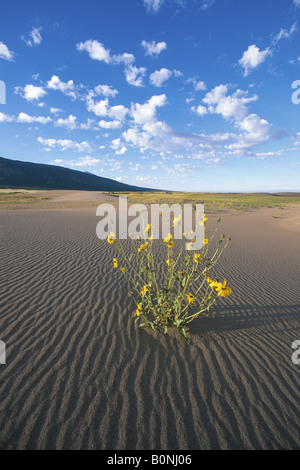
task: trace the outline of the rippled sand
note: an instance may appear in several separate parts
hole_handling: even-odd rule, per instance
[[[168,336],[138,329],[132,315],[134,306],[128,295],[128,285],[121,273],[112,267],[113,247],[98,239],[95,232],[97,220],[94,208],[62,210],[27,209],[0,211],[0,339],[6,343],[6,365],[0,365],[0,449],[148,449],[152,450],[235,449],[300,449],[300,366],[292,363],[292,342],[300,338],[300,295],[299,291],[300,241],[299,225],[291,226],[298,212],[290,214],[288,231],[283,219],[274,218],[275,209],[265,209],[237,215],[226,214],[222,219],[221,231],[233,239],[219,266],[220,277],[226,277],[233,290],[232,297],[219,302],[209,318],[198,319],[191,324],[189,346],[173,332]]]

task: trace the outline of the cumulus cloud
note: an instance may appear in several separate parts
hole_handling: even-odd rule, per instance
[[[194,106],[191,108],[193,112],[194,112],[200,116],[202,116],[208,113],[208,111],[206,107],[201,105],[199,105],[196,107]]]
[[[8,48],[4,43],[0,42],[0,58],[5,60],[12,61],[13,61],[14,55],[14,53],[8,49]]]
[[[99,84],[94,88],[94,92],[98,95],[102,95],[106,97],[114,97],[118,94],[118,90],[112,88],[111,86],[107,85],[103,85]]]
[[[24,88],[20,87],[15,87],[15,93],[20,94],[28,101],[30,102],[37,101],[42,97],[46,95],[47,93],[44,89],[44,88],[39,86],[35,86],[31,84],[27,84]]]
[[[51,138],[45,139],[41,137],[38,137],[37,141],[47,147],[51,148],[60,147],[62,151],[69,149],[71,149],[80,152],[84,152],[91,153],[92,149],[89,143],[85,141],[81,142],[82,143],[66,139],[58,139]]]
[[[0,122],[11,122],[15,119],[13,117],[1,112],[0,113]]]
[[[54,125],[57,127],[64,127],[70,130],[74,130],[77,126],[77,118],[73,115],[69,115],[69,117],[65,119],[63,119],[61,118],[56,121],[55,121]]]
[[[239,63],[244,70],[244,76],[248,76],[254,68],[256,68],[263,63],[266,59],[268,55],[272,55],[270,50],[268,46],[265,50],[261,50],[255,45],[250,45],[247,50],[243,53],[242,57],[239,61]]]
[[[28,124],[37,123],[45,125],[53,120],[50,117],[46,116],[31,116],[26,113],[22,112],[20,112],[18,116],[12,116],[2,113],[0,113],[0,122],[9,122],[26,123]]]
[[[105,48],[103,44],[96,40],[90,40],[76,44],[77,51],[86,51],[89,55],[91,59],[95,60],[102,61],[108,64],[123,64],[126,66],[128,66],[134,62],[135,58],[133,54],[127,52],[120,54],[111,54],[110,50]]]
[[[158,57],[158,56],[161,52],[167,48],[167,44],[164,41],[156,43],[153,41],[150,43],[144,40],[143,40],[141,44],[144,48],[145,50],[145,54],[146,56],[149,55],[153,57],[154,56]]]
[[[40,116],[36,117],[37,116],[31,116],[26,113],[22,112],[18,114],[17,122],[26,123],[35,123],[46,124],[52,121],[53,120],[49,117]]]
[[[172,75],[172,71],[168,69],[164,68],[157,70],[150,75],[150,82],[153,86],[157,87],[161,87],[163,83],[169,79]]]
[[[61,91],[63,93],[74,98],[76,97],[75,90],[75,88],[73,80],[69,80],[68,82],[63,82],[58,76],[54,75],[53,75],[49,81],[47,83],[47,88],[49,89]]]
[[[116,129],[121,127],[122,125],[121,121],[113,120],[115,121],[108,121],[102,120],[98,123],[101,128],[108,129]]]
[[[76,44],[76,47],[78,51],[87,51],[91,59],[100,61],[104,61],[105,63],[109,63],[111,62],[110,51],[104,47],[102,43],[101,43],[96,40],[87,40],[87,41]]]
[[[201,91],[207,90],[205,89],[207,88],[205,82],[197,80],[196,77],[193,77],[186,80],[186,83],[191,83],[193,86],[195,92],[202,90]]]
[[[146,123],[152,122],[156,117],[156,112],[158,107],[165,106],[167,102],[167,98],[165,94],[160,95],[155,95],[150,98],[146,103],[142,104],[136,103],[132,105],[131,114],[133,118],[135,123],[142,125]]]
[[[98,101],[96,101],[88,95],[87,100],[87,107],[88,111],[93,112],[97,116],[105,117],[109,117],[115,120],[123,121],[128,111],[126,107],[122,105],[118,105],[110,107],[108,98]]]
[[[137,87],[142,87],[143,85],[143,78],[146,72],[146,68],[142,67],[136,67],[131,65],[125,68],[125,76],[126,80],[129,84],[134,86]]]

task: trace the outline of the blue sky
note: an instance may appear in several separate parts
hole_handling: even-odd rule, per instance
[[[0,155],[11,159],[59,165],[140,186],[179,191],[255,191],[300,190],[300,80],[300,35],[300,0],[100,0],[42,2],[38,0],[14,1],[2,0],[0,22],[0,78],[6,85],[6,102],[0,104]]]

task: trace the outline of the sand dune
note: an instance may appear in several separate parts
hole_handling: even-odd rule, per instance
[[[292,341],[300,339],[299,248],[300,234],[295,230],[287,230],[282,220],[274,217],[275,209],[265,209],[222,217],[221,231],[233,239],[219,266],[220,277],[226,277],[233,290],[232,296],[219,302],[209,318],[199,319],[191,324],[189,346],[173,332],[169,336],[137,329],[132,314],[134,307],[128,295],[128,284],[119,271],[112,268],[113,248],[97,238],[95,209],[49,210],[32,210],[28,206],[26,210],[0,211],[0,276],[0,339],[6,343],[7,353],[6,365],[0,365],[0,449],[148,449],[152,450],[235,449],[299,449],[300,383],[300,366],[292,363]]]

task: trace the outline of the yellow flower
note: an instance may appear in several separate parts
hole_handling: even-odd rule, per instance
[[[208,239],[207,238],[203,240],[203,244],[205,245],[208,244]]]
[[[136,310],[135,316],[139,316],[141,314],[142,306],[141,308],[142,304],[140,303],[139,303]]]
[[[126,272],[126,268],[124,267],[122,268],[121,269],[121,270],[123,273]]]
[[[118,261],[115,257],[113,260],[114,264],[114,268],[118,268]]]
[[[145,232],[150,232],[153,227],[152,224],[148,224],[145,230]]]
[[[171,259],[170,258],[166,260],[167,265],[171,265],[170,264]]]
[[[199,254],[195,254],[194,257],[194,262],[197,263],[201,262],[201,255]]]
[[[181,217],[180,213],[179,216],[174,218],[173,223],[173,225],[171,226],[175,227],[181,218]]]
[[[115,238],[116,236],[114,232],[111,232],[107,239],[107,240],[109,244],[113,244],[115,242]]]
[[[148,243],[147,240],[143,245],[142,243],[138,249],[139,252],[147,247]]]
[[[164,239],[164,242],[168,243],[173,237],[172,234],[169,233]]]
[[[129,296],[132,296],[133,295],[133,291],[130,291],[129,294]]]
[[[185,271],[178,271],[178,274],[182,276],[183,274],[184,276]]]
[[[170,248],[172,248],[174,244],[173,241],[169,240],[167,243],[167,246]]]
[[[147,286],[148,285],[145,285],[140,293],[141,296],[144,296],[146,292],[149,292],[149,290]]]
[[[211,278],[207,276],[206,279],[206,280],[211,288],[212,290],[218,283],[218,282]]]
[[[195,240],[193,240],[187,244],[187,249],[190,250],[192,246],[195,242]]]
[[[219,296],[224,297],[229,296],[231,292],[232,291],[230,287],[226,286],[227,281],[224,278],[223,284],[221,283],[217,283],[216,286],[216,291],[217,291]]]
[[[205,221],[207,221],[208,220],[206,216],[204,214],[203,219],[202,219],[197,223],[201,226],[203,226]]]
[[[188,303],[191,303],[195,301],[195,300],[194,296],[190,293],[186,295],[186,296]]]

